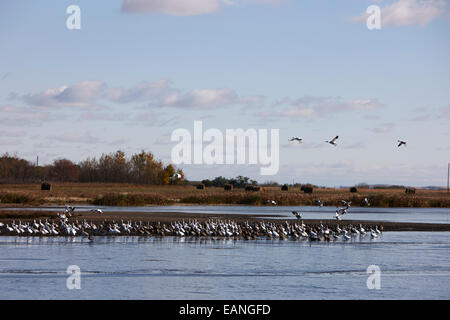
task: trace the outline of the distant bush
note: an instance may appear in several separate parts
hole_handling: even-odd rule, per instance
[[[406,187],[402,185],[376,185],[372,187],[374,188],[372,189],[402,189]]]
[[[242,176],[238,176],[235,178],[230,179],[220,176],[211,181],[210,179],[202,180],[202,183],[207,187],[213,186],[218,187],[223,187],[228,184],[232,184],[234,188],[244,188],[247,184],[256,185],[257,183],[258,182],[247,177]]]
[[[267,181],[263,183],[261,183],[261,186],[268,187],[278,187],[279,185],[279,183],[275,181]]]
[[[42,202],[31,195],[23,193],[4,192],[0,194],[0,203],[4,203],[23,204],[39,203]]]

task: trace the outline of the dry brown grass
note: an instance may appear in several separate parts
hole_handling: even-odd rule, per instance
[[[358,193],[350,193],[348,189],[335,189],[329,188],[317,189],[311,194],[305,194],[298,188],[291,188],[287,191],[281,191],[281,187],[265,187],[263,191],[255,192],[236,189],[227,192],[222,188],[211,187],[200,190],[193,186],[158,186],[123,184],[90,183],[52,183],[52,191],[41,191],[39,184],[8,184],[0,185],[0,200],[2,205],[21,204],[32,205],[55,204],[84,204],[89,203],[117,205],[173,204],[177,203],[192,204],[234,204],[265,205],[268,199],[274,200],[280,205],[314,205],[314,200],[320,199],[326,207],[340,205],[342,199],[353,201],[353,206],[364,205],[364,198],[369,197],[372,206],[383,207],[450,207],[450,194],[445,191],[438,191],[417,189],[415,194],[405,194],[405,189],[358,189]]]

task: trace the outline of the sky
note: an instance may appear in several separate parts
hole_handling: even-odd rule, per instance
[[[0,4],[0,155],[7,152],[33,161],[39,156],[39,164],[48,164],[59,158],[67,158],[76,162],[120,149],[130,155],[141,150],[151,151],[165,163],[171,162],[171,151],[176,144],[170,137],[173,131],[181,127],[193,132],[194,121],[202,121],[204,129],[215,128],[225,133],[226,129],[280,129],[280,166],[276,175],[260,175],[260,165],[180,164],[188,180],[200,180],[219,176],[232,177],[243,175],[259,181],[296,182],[336,187],[360,183],[420,186],[445,186],[447,182],[447,165],[450,161],[450,4],[447,0],[309,0],[179,0],[49,1],[3,0]],[[376,4],[381,10],[381,30],[368,30],[366,8]],[[80,7],[80,29],[67,29],[66,22],[70,15],[65,11],[72,4]],[[324,142],[339,135],[337,148]],[[294,136],[303,138],[302,144],[287,141]],[[407,141],[407,146],[397,147],[398,139]]]

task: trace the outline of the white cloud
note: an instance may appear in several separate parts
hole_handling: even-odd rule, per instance
[[[98,81],[84,81],[68,86],[67,85],[56,88],[51,88],[36,94],[19,95],[15,94],[11,94],[11,98],[20,99],[32,106],[44,109],[56,109],[65,107],[85,109],[106,109],[100,104],[101,100],[123,104],[137,102],[141,102],[145,103],[150,107],[171,107],[191,109],[213,109],[235,105],[243,105],[250,106],[255,105],[264,101],[264,97],[260,95],[244,97],[241,97],[233,90],[225,88],[203,88],[186,91],[173,87],[169,80],[164,79],[151,82],[144,82],[132,87],[126,88],[109,88],[104,82]],[[104,114],[100,117],[104,119],[109,118]]]
[[[50,115],[49,113],[32,109],[27,107],[19,107],[11,105],[0,106],[0,122],[2,125],[13,126],[32,126],[41,125],[45,121],[57,119],[56,115]]]
[[[22,142],[21,140],[13,139],[4,139],[0,138],[0,146],[19,146],[23,143]]]
[[[123,103],[131,102],[136,101],[143,101],[151,99],[161,98],[173,92],[177,92],[178,90],[171,87],[171,83],[166,79],[162,79],[152,82],[144,82],[130,88],[112,88],[107,90],[105,97],[112,101]]]
[[[400,0],[381,10],[382,26],[395,26],[418,25],[426,25],[431,21],[444,14],[446,10],[447,4],[444,0]]]
[[[439,110],[439,117],[444,118],[450,118],[450,105],[442,107]]]
[[[99,142],[100,141],[97,137],[93,136],[89,133],[82,133],[77,132],[73,133],[65,133],[53,136],[47,137],[53,140],[66,143],[78,143],[95,144]]]
[[[94,102],[103,95],[106,86],[103,82],[97,81],[83,81],[69,86],[65,85],[57,88],[51,88],[37,94],[30,94],[21,96],[22,100],[31,105],[39,107],[53,108],[68,107],[93,107],[97,108],[99,107],[94,105]]]
[[[283,105],[287,105],[290,107],[277,112],[261,112],[258,116],[265,117],[305,118],[321,117],[342,112],[375,110],[381,108],[383,105],[376,99],[357,99],[345,100],[339,97],[317,97],[305,96],[294,100],[288,98],[284,98],[274,104],[274,108]]]
[[[125,121],[130,119],[130,114],[128,113],[103,113],[85,112],[87,113],[83,113],[79,116],[79,120],[86,121]]]
[[[346,149],[361,149],[365,148],[365,146],[364,142],[360,141],[356,142],[355,142],[348,145],[344,145],[343,148]]]
[[[3,137],[14,138],[24,137],[28,134],[24,131],[0,131],[0,137],[5,138]]]
[[[235,104],[239,102],[237,94],[233,91],[229,89],[197,89],[184,94],[174,94],[166,96],[162,103],[166,106],[182,107],[196,109],[208,109]]]
[[[292,181],[292,177],[302,177],[303,182],[307,181],[316,184],[337,185],[353,185],[362,181],[361,176],[368,184],[395,184],[425,186],[428,185],[443,185],[442,177],[440,172],[446,172],[446,165],[436,164],[429,164],[425,165],[421,164],[406,166],[400,163],[379,163],[374,164],[362,163],[350,160],[342,160],[334,162],[327,162],[321,161],[303,163],[300,167],[298,163],[286,164],[281,167],[278,181]]]
[[[387,133],[391,131],[393,129],[394,125],[393,123],[385,123],[377,127],[370,129],[368,129],[375,133]]]
[[[253,95],[255,96],[250,96],[241,98],[240,101],[243,104],[247,107],[258,107],[262,106],[265,102],[266,101],[266,97],[263,95]]]
[[[123,103],[134,102],[138,101],[143,102],[147,102],[149,106],[162,107],[173,107],[195,109],[214,109],[220,107],[241,103],[239,96],[233,90],[221,88],[217,89],[195,89],[191,91],[185,92],[177,88],[172,87],[168,80],[163,79],[151,83],[147,82],[142,83],[134,87],[126,89],[120,88],[112,89],[108,90],[106,96],[113,101]]]
[[[395,26],[420,25],[422,26],[426,25],[437,18],[443,15],[447,12],[447,3],[443,0],[398,0],[381,9],[381,23],[382,27]],[[352,19],[355,21],[360,22],[366,22],[368,14],[364,13],[359,16]]]
[[[68,132],[59,135],[55,135],[47,136],[48,141],[41,141],[34,147],[45,148],[62,148],[62,146],[55,145],[55,142],[58,142],[64,145],[71,144],[85,145],[91,147],[91,145],[112,146],[116,147],[120,145],[122,146],[129,142],[129,138],[122,138],[109,140],[105,140],[97,136],[93,135],[89,132]]]
[[[153,123],[159,119],[159,114],[157,113],[150,113],[146,112],[148,113],[144,113],[136,115],[133,120],[138,121],[146,122],[150,122]]]

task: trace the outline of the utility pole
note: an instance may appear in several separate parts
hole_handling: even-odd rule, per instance
[[[448,169],[447,184],[447,191],[448,193],[450,189],[449,188],[450,174],[450,163],[448,163]]]

